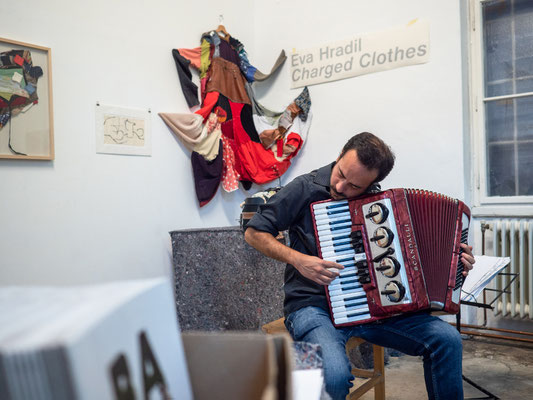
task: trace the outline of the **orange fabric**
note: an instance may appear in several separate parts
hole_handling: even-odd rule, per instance
[[[192,66],[199,70],[201,66],[201,47],[195,47],[197,48],[189,49],[184,49],[182,48],[178,49],[179,52],[182,56],[190,61]]]

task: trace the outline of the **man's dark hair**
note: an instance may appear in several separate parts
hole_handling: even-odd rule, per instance
[[[390,172],[394,165],[395,158],[394,154],[388,145],[379,138],[373,134],[368,132],[362,132],[350,138],[343,148],[340,155],[339,159],[343,157],[349,150],[356,150],[359,161],[368,169],[378,169],[378,175],[375,182],[381,182]]]

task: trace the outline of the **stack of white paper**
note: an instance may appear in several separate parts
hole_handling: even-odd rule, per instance
[[[92,286],[62,287],[0,287],[0,392],[5,400],[34,399],[79,399],[160,398],[166,397],[188,399],[192,398],[170,282],[163,279],[109,283]]]
[[[463,285],[462,290],[461,300],[466,301],[474,301],[489,284],[493,278],[507,266],[510,262],[510,257],[477,256],[476,254],[474,268],[469,273]]]

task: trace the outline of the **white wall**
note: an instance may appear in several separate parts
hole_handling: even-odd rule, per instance
[[[309,142],[285,180],[334,159],[347,139],[353,134],[363,131],[373,132],[390,144],[397,156],[397,163],[389,178],[384,183],[384,187],[416,187],[439,191],[461,199],[464,195],[463,158],[463,137],[460,12],[459,1],[421,0],[398,1],[392,0],[355,1],[343,0],[328,3],[317,0],[284,1],[278,0],[274,2],[257,2],[255,14],[265,16],[256,20],[255,45],[259,62],[264,63],[273,58],[282,45],[289,55],[293,48],[303,49],[342,39],[404,25],[416,18],[428,19],[430,26],[430,59],[429,63],[376,73],[309,87],[313,101],[315,114]],[[288,64],[273,88],[260,90],[267,104],[273,106],[289,87]]]
[[[0,37],[51,47],[52,56],[56,158],[54,162],[0,160],[0,283],[53,283],[62,284],[148,277],[171,274],[171,251],[169,231],[184,228],[235,224],[244,194],[219,195],[211,204],[200,210],[195,198],[189,153],[172,135],[158,116],[158,112],[188,112],[171,54],[172,47],[198,47],[202,32],[216,28],[221,13],[230,32],[245,43],[253,37],[253,8],[250,2],[206,0],[200,4],[186,1],[160,0],[153,2],[122,0],[105,1],[55,0],[40,1],[19,0],[0,3]],[[152,110],[153,157],[114,156],[95,153],[94,110],[96,101],[107,104]]]
[[[220,192],[202,210],[196,205],[189,152],[175,139],[157,116],[157,112],[188,112],[170,51],[174,47],[197,47],[201,33],[217,26],[222,13],[227,30],[246,45],[252,64],[267,71],[281,49],[304,48],[405,24],[417,17],[430,20],[430,63],[310,87],[314,108],[314,122],[306,146],[282,180],[284,184],[296,176],[332,161],[350,135],[367,129],[388,141],[397,154],[397,166],[383,186],[422,187],[460,198],[464,197],[461,45],[459,1],[421,0],[341,0],[334,2],[293,0],[272,2],[206,1],[200,5],[192,2],[163,0],[154,3],[120,0],[87,2],[59,0],[42,2],[21,0],[0,5],[2,20],[0,36],[52,47],[53,63],[56,160],[51,162],[0,161],[0,283],[78,283],[168,275],[171,269],[171,250],[168,231],[176,229],[238,225],[239,204],[248,194],[241,190],[230,194]],[[94,154],[94,106],[97,99],[100,103],[152,110],[153,156],[149,158]],[[289,90],[289,67],[288,62],[269,85],[258,84],[256,90],[265,105],[281,110],[300,90]]]

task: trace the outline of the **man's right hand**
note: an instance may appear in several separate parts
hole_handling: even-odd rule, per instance
[[[327,261],[320,258],[299,253],[300,255],[297,261],[293,263],[294,267],[305,277],[321,285],[329,285],[335,278],[339,276],[339,270],[345,267],[332,261]]]
[[[338,270],[342,269],[345,267],[332,261],[327,261],[317,257],[307,255],[299,252],[281,243],[275,239],[273,235],[267,232],[258,231],[251,227],[245,230],[245,238],[246,242],[267,256],[292,265],[305,277],[321,285],[329,285],[339,274]]]

